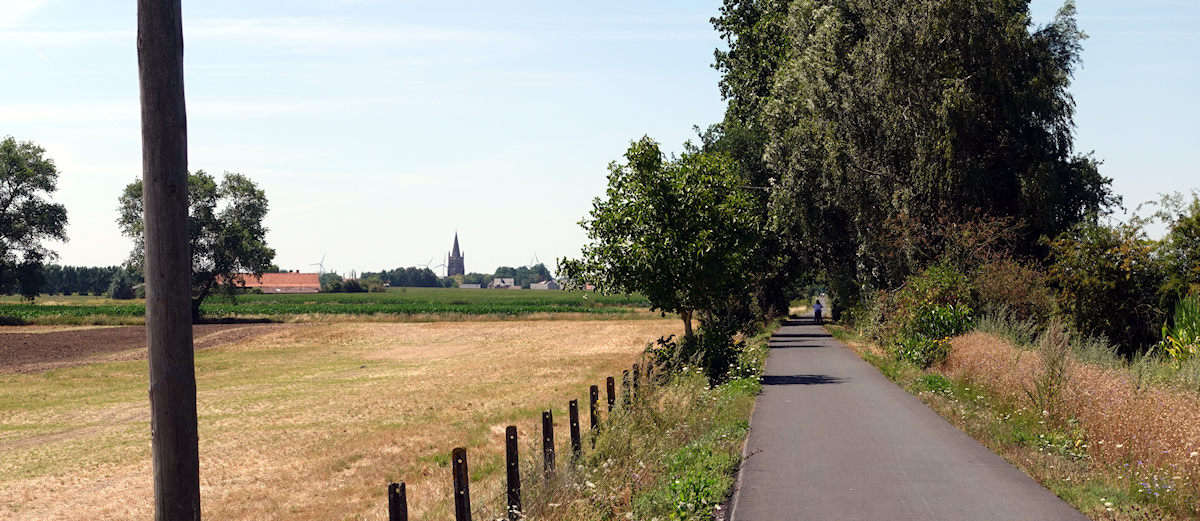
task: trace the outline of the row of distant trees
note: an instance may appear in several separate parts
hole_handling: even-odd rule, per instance
[[[63,266],[55,264],[51,264],[42,267],[42,276],[41,293],[51,295],[102,295],[107,293],[114,278],[123,268],[118,266],[98,267],[74,266]]]
[[[510,267],[501,265],[494,274],[470,273],[463,275],[461,283],[466,284],[479,284],[485,287],[497,278],[514,278],[514,285],[527,289],[533,284],[550,280],[554,277],[547,267],[541,262],[532,266]]]
[[[497,278],[514,278],[514,285],[528,289],[531,284],[550,280],[554,276],[544,264],[540,263],[535,265],[517,267],[501,266],[492,274],[472,272],[458,277],[439,277],[428,267],[408,267],[376,272],[363,272],[360,277],[346,279],[335,273],[326,273],[321,275],[321,291],[329,293],[381,292],[387,287],[456,287],[460,284],[478,284],[485,287]]]
[[[136,270],[120,266],[95,267],[50,265],[42,266],[42,281],[40,293],[50,295],[104,295],[113,298],[135,298],[137,288],[142,282],[142,276]],[[386,287],[455,287],[458,283],[457,279],[450,277],[439,278],[429,267],[407,267],[377,272],[365,272],[358,278],[346,279],[335,273],[321,274],[321,292],[381,292]],[[462,276],[462,283],[487,285],[497,278],[513,278],[517,286],[528,288],[531,284],[550,280],[553,276],[543,263],[532,266],[513,267],[503,266],[498,268],[494,274],[472,273]],[[282,271],[278,266],[270,265],[263,273],[276,273]]]

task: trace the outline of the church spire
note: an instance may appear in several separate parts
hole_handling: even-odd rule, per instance
[[[447,276],[465,275],[465,270],[464,259],[459,244],[459,243],[456,231],[453,247],[447,261]]]

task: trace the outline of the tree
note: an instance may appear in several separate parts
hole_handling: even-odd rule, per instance
[[[227,172],[220,184],[210,175],[201,170],[188,175],[189,216],[189,241],[191,252],[192,274],[191,280],[193,320],[199,320],[200,305],[209,295],[218,292],[232,298],[245,283],[236,275],[247,274],[259,276],[270,267],[275,251],[266,245],[263,221],[268,209],[265,193],[246,176]],[[136,241],[128,263],[140,271],[144,255],[142,205],[142,181],[137,181],[127,186],[120,198],[118,223],[123,234]]]
[[[826,274],[834,294],[853,301],[864,288],[895,288],[915,272],[881,241],[887,226],[903,213],[920,224],[942,217],[963,221],[977,214],[998,218],[1013,217],[1025,224],[1013,248],[1025,254],[1045,255],[1038,237],[1053,237],[1094,213],[1102,213],[1117,202],[1093,157],[1074,153],[1072,141],[1074,103],[1067,89],[1085,36],[1076,26],[1074,3],[1067,2],[1051,24],[1031,31],[1026,0],[884,0],[872,2],[837,0],[799,0],[788,5],[730,0],[719,23],[739,38],[726,57],[717,56],[734,119],[763,140],[762,159],[777,183],[771,187],[769,223],[793,251],[809,254]],[[765,36],[781,30],[785,40]]]
[[[577,286],[590,283],[607,292],[645,294],[654,310],[679,314],[685,326],[685,342],[693,340],[692,318],[699,318],[703,332],[725,337],[729,330],[727,319],[747,303],[746,266],[754,247],[758,222],[733,160],[720,154],[702,152],[692,147],[679,158],[666,159],[656,142],[646,137],[633,143],[625,155],[626,163],[611,163],[606,198],[595,198],[589,218],[581,222],[591,240],[578,260],[560,259],[561,274]],[[729,338],[722,338],[723,342],[703,342],[709,351],[702,353],[711,376],[719,376],[728,353]]]
[[[1159,340],[1159,330],[1167,315],[1156,291],[1167,281],[1162,264],[1155,259],[1155,241],[1150,240],[1138,222],[1109,226],[1095,222],[1085,222],[1076,226],[1049,242],[1052,262],[1049,272],[1051,281],[1058,289],[1059,305],[1081,330],[1093,334],[1101,334],[1116,343],[1123,354],[1129,355]]]
[[[65,206],[45,200],[56,190],[58,172],[52,160],[44,157],[45,149],[30,142],[18,142],[10,136],[0,142],[0,294],[19,290],[24,298],[32,300],[40,290],[43,282],[42,262],[57,256],[43,245],[43,241],[50,240],[66,241],[64,229],[67,221]]]
[[[121,269],[112,276],[110,285],[107,291],[109,298],[116,300],[126,300],[136,298],[136,292],[134,286],[141,283],[136,273],[129,269]]]
[[[343,279],[339,274],[328,272],[320,275],[319,279],[321,288],[320,291],[324,293],[339,293],[343,291]]]
[[[1181,193],[1165,194],[1153,205],[1158,208],[1151,218],[1161,221],[1167,228],[1167,232],[1158,245],[1158,256],[1161,260],[1167,278],[1161,292],[1164,299],[1173,307],[1175,301],[1192,293],[1200,293],[1200,191],[1193,191],[1188,197]]]

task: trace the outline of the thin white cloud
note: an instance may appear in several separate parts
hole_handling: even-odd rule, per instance
[[[348,98],[303,98],[281,99],[200,99],[188,102],[189,118],[239,119],[266,118],[295,115],[323,116],[333,114],[343,114],[371,109],[383,105],[389,105],[403,101],[398,99]]]
[[[5,29],[0,24],[0,42],[16,42],[43,48],[54,47],[74,47],[86,44],[93,44],[103,42],[109,42],[134,41],[135,35],[133,31],[118,30],[70,29],[43,29],[27,30]]]
[[[110,101],[106,102],[86,101],[75,101],[28,103],[0,104],[0,120],[9,123],[82,123],[111,122],[121,120],[130,120],[136,124],[139,117],[139,107],[137,99],[128,101]]]
[[[23,22],[25,18],[52,0],[0,0],[0,28],[15,26]]]
[[[528,41],[527,37],[511,32],[425,27],[398,27],[351,24],[341,20],[310,18],[262,18],[258,19],[201,19],[183,22],[185,39],[213,40],[218,42],[317,49],[363,46],[412,46],[432,43],[497,44],[522,44]]]

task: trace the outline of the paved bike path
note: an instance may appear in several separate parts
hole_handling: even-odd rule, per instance
[[[771,337],[762,391],[753,414],[745,459],[731,506],[731,521],[850,520],[928,521],[1005,520],[1087,521],[1087,518],[997,455],[942,419],[915,397],[901,389],[810,320],[790,321]]]

